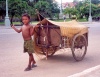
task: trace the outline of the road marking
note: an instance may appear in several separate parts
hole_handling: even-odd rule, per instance
[[[86,75],[94,71],[98,71],[96,70],[100,69],[100,65],[97,65],[97,66],[90,68],[79,73],[78,73],[75,74],[67,77],[84,77],[84,75]]]

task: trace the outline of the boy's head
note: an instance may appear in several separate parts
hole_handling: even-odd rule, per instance
[[[22,16],[22,23],[26,25],[29,24],[30,20],[30,16],[26,13],[25,12]]]

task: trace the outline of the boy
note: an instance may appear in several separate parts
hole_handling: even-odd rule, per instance
[[[24,41],[24,52],[27,52],[29,55],[29,60],[28,67],[24,70],[27,71],[31,70],[32,67],[36,67],[35,63],[37,63],[35,61],[32,53],[34,53],[33,47],[33,43],[31,35],[32,36],[34,33],[34,28],[31,24],[30,26],[30,16],[29,15],[25,13],[25,14],[22,15],[22,20],[23,26],[19,29],[18,29],[13,25],[12,27],[15,31],[19,33],[22,32],[23,39]]]

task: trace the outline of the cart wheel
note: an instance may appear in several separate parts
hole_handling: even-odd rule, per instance
[[[55,47],[52,47],[48,48],[42,48],[42,51],[44,55],[49,56],[47,57],[53,56],[56,51],[56,48]]]
[[[72,54],[75,60],[77,61],[81,61],[84,57],[87,51],[87,41],[85,36],[83,35],[78,34],[76,35],[75,35],[72,41],[72,47],[71,45]]]

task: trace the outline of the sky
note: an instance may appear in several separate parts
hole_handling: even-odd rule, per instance
[[[67,2],[73,2],[73,0],[62,0],[62,3]],[[55,0],[59,3],[61,3],[61,0]]]

